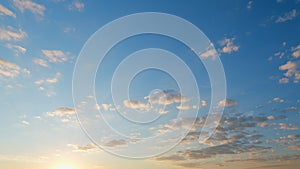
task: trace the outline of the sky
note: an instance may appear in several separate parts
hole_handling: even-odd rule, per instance
[[[0,4],[0,140],[0,169],[115,169],[119,168],[130,169],[150,168],[173,169],[197,168],[204,169],[216,168],[229,169],[277,169],[281,168],[296,169],[300,164],[300,15],[300,0],[278,0],[260,1],[256,0],[200,1],[193,0],[189,1],[170,0],[166,1],[145,1],[131,0],[127,1],[57,0],[2,0]],[[138,34],[118,41],[107,51],[102,50],[120,36],[131,31],[160,28],[165,32],[177,34],[193,44],[193,48],[180,39],[161,34],[150,33]],[[119,20],[142,12],[152,12],[132,22]],[[200,141],[199,136],[204,133],[210,133],[209,138]],[[200,30],[200,34],[190,31],[195,29]],[[100,62],[100,53],[106,54]],[[211,70],[216,71],[222,74],[211,74]],[[157,13],[163,13],[151,19]]]

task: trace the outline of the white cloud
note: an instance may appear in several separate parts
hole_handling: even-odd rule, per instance
[[[89,152],[99,150],[101,149],[98,149],[96,145],[93,143],[89,143],[91,144],[88,144],[84,146],[77,145],[71,144],[66,145],[73,148],[75,152]]]
[[[25,125],[29,125],[30,123],[28,121],[22,120],[21,123]]]
[[[292,50],[293,54],[292,52],[292,55],[294,58],[299,58],[300,56],[300,45],[296,46],[298,47],[293,47]]]
[[[219,43],[222,47],[223,46],[220,50],[221,53],[229,53],[229,54],[233,52],[237,52],[239,50],[239,46],[235,45],[234,42],[235,38],[226,38],[223,40],[219,41]]]
[[[300,79],[300,61],[289,61],[285,64],[280,66],[279,69],[280,70],[285,71],[287,72],[283,75],[286,76],[283,78],[288,78],[293,80],[294,83],[298,83]],[[278,82],[286,82],[287,84],[288,80],[286,79],[282,80],[282,79]]]
[[[45,6],[39,4],[31,1],[32,0],[12,0],[15,7],[17,7],[17,9],[19,9],[22,13],[26,10],[28,10],[34,14],[42,16],[44,15],[44,11],[46,10]]]
[[[20,71],[21,68],[17,65],[2,59],[0,59],[0,75],[2,75],[8,77],[14,77],[19,75]]]
[[[207,101],[205,100],[201,100],[201,106],[203,107],[207,106]]]
[[[67,55],[63,52],[60,50],[42,50],[42,52],[44,55],[45,56],[48,58],[49,62],[63,62],[67,61]]]
[[[1,4],[0,5],[0,16],[10,16],[16,18],[16,14],[11,11],[5,7]]]
[[[239,103],[235,100],[229,99],[225,99],[221,101],[218,103],[219,108],[220,107],[231,107],[239,105],[237,104]]]
[[[24,54],[27,50],[27,49],[21,46],[17,45],[14,45],[9,43],[5,45],[7,46],[6,47],[14,51],[15,55],[18,56],[19,56],[20,53]]]
[[[38,59],[34,59],[33,62],[34,63],[43,67],[49,67],[49,66],[46,60],[41,59],[37,58]]]
[[[273,98],[274,103],[275,102],[278,102],[283,103],[284,101],[284,100],[278,97],[277,97]]]
[[[146,96],[143,98],[148,99],[148,100],[151,104],[155,104],[168,105],[175,103],[183,103],[188,101],[189,99],[188,97],[180,96],[182,95],[178,92],[173,90],[165,90],[163,91],[154,91],[150,96]]]
[[[69,6],[69,10],[76,10],[81,12],[81,10],[82,12],[85,6],[85,4],[84,3],[79,1],[80,0],[75,0],[77,1],[73,1]]]
[[[286,13],[282,16],[279,16],[275,22],[278,23],[279,23],[285,22],[291,20],[295,18],[297,14],[296,9],[294,9],[291,11]]]
[[[46,112],[46,116],[52,117],[57,116],[61,117],[63,116],[70,115],[74,115],[76,113],[75,109],[66,107],[64,107],[56,109],[54,112]]]
[[[125,107],[135,109],[145,110],[149,110],[150,108],[150,104],[141,102],[140,101],[132,100],[124,100],[123,103]]]
[[[45,83],[52,84],[53,83],[57,83],[60,77],[61,77],[61,73],[59,72],[57,72],[54,77],[49,78],[45,79],[41,79],[34,82],[36,85],[41,85]]]
[[[8,28],[0,28],[0,40],[2,40],[11,41],[9,40],[19,41],[26,37],[27,37],[27,33],[25,32],[21,29],[16,30],[11,27],[6,27]]]
[[[200,54],[199,53],[200,58],[206,59],[210,57],[214,59],[217,55],[217,53],[215,49],[211,49],[207,50],[204,52]]]

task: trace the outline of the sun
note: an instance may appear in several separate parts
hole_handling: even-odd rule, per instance
[[[55,168],[58,169],[77,169],[75,167],[64,165],[66,166],[62,166]]]

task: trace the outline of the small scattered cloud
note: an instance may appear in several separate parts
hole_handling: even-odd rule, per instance
[[[284,103],[285,102],[284,99],[278,98],[280,97],[276,97],[272,99],[274,100],[272,101],[277,102]]]
[[[34,83],[37,85],[41,85],[47,83],[45,84],[50,84],[57,83],[58,82],[60,77],[61,77],[61,73],[59,72],[57,72],[54,77],[44,79],[36,80]]]
[[[218,56],[218,54],[216,50],[214,49],[209,49],[204,52],[199,54],[199,56],[200,58],[205,59],[210,58],[215,59],[216,56]]]
[[[73,27],[65,27],[64,29],[63,27],[63,32],[66,33],[75,32],[77,30]]]
[[[112,140],[107,142],[105,145],[105,146],[110,147],[118,147],[127,145],[126,141],[122,139],[115,139],[117,140]]]
[[[253,4],[253,1],[249,1],[247,4],[247,9],[251,9]]]
[[[55,111],[51,112],[46,112],[46,116],[52,117],[59,116],[57,117],[62,117],[68,115],[72,115],[76,114],[76,113],[75,109],[66,107],[60,107],[62,108],[57,108]]]
[[[148,103],[144,103],[139,101],[133,100],[124,100],[123,103],[125,107],[135,109],[145,110],[149,110],[150,108],[150,104]]]
[[[27,10],[31,12],[36,15],[43,16],[44,16],[44,11],[46,10],[45,6],[42,5],[34,2],[30,0],[12,0],[13,3],[16,8],[23,13]]]
[[[175,103],[184,103],[188,101],[190,99],[187,97],[183,96],[178,92],[174,90],[164,90],[162,91],[156,91],[152,92],[150,96],[146,96],[143,98],[148,99],[148,100],[151,104],[155,104],[168,105]]]
[[[46,56],[50,63],[51,62],[55,63],[58,62],[63,62],[67,61],[67,57],[68,53],[65,54],[63,51],[59,50],[42,50],[43,55]]]
[[[287,72],[283,75],[286,77],[281,78],[279,82],[283,83],[287,83],[288,81],[288,79],[292,79],[294,83],[298,83],[300,79],[300,61],[288,61],[286,64],[279,66],[279,70],[285,71]],[[287,79],[282,79],[285,78]]]
[[[14,51],[15,55],[18,56],[20,55],[18,54],[22,54],[26,53],[27,49],[21,46],[17,45],[15,45],[9,43],[5,45],[7,46],[6,47]]]
[[[14,18],[16,18],[16,14],[2,5],[1,3],[0,5],[0,16],[10,16]]]
[[[45,67],[49,67],[49,66],[46,60],[40,59],[41,58],[37,58],[33,60],[33,64],[34,63],[40,66]]]
[[[75,10],[80,12],[84,10],[85,4],[82,2],[78,0],[73,1],[69,6],[68,9],[71,10]]]
[[[219,43],[222,47],[223,46],[219,51],[222,53],[226,53],[229,54],[233,52],[237,52],[238,51],[240,47],[234,44],[234,42],[235,38],[226,38],[223,40],[219,41]]]
[[[91,143],[83,146],[72,144],[70,144],[66,145],[73,148],[73,151],[78,152],[89,152],[99,150],[99,148],[97,148],[97,146],[93,143]]]
[[[203,107],[207,106],[207,101],[205,100],[201,100],[201,106]]]
[[[293,11],[288,12],[281,16],[279,16],[275,22],[278,23],[286,22],[287,21],[292,20],[297,16],[297,12],[296,9],[291,10]]]
[[[231,107],[239,105],[237,104],[239,103],[235,100],[231,99],[225,99],[221,101],[218,103],[219,108],[220,107]]]
[[[179,110],[187,110],[191,109],[191,106],[187,104],[182,104],[175,107]]]
[[[20,122],[24,125],[28,126],[30,123],[28,122],[29,121],[23,120]]]
[[[295,47],[292,47],[292,56],[295,58],[299,58],[300,56],[300,45],[299,45]]]
[[[16,77],[20,74],[22,73],[25,74],[30,74],[30,71],[26,70],[28,69],[23,69],[19,66],[18,65],[5,60],[0,58],[0,76],[2,76],[12,78]]]
[[[26,36],[27,38],[27,33],[25,32],[21,29],[19,29],[17,30],[11,27],[3,28],[0,27],[0,40],[11,41],[9,40],[19,41],[25,38]]]
[[[285,130],[298,130],[298,127],[292,124],[279,123],[280,129]]]

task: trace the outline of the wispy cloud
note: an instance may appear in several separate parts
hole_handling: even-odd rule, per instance
[[[27,33],[25,32],[21,29],[15,30],[15,29],[11,27],[3,28],[0,27],[0,40],[11,41],[9,40],[19,41],[26,37],[27,37]]]
[[[33,64],[34,63],[40,66],[45,67],[49,67],[49,66],[46,60],[41,59],[37,58],[33,60]]]
[[[36,85],[41,85],[45,83],[52,84],[53,83],[57,83],[58,82],[60,77],[61,77],[61,73],[59,72],[57,72],[54,77],[44,79],[38,80],[34,82]]]
[[[2,5],[1,3],[0,6],[0,16],[10,16],[16,18],[16,14]]]
[[[18,56],[19,56],[20,53],[24,54],[25,52],[26,54],[27,49],[21,46],[17,45],[14,45],[9,43],[5,45],[7,46],[6,47],[14,51],[15,55]]]
[[[248,8],[246,9],[251,9],[253,4],[253,1],[252,0],[248,2],[246,7]]]
[[[105,146],[110,147],[118,147],[127,145],[127,142],[125,140],[121,139],[115,139],[117,140],[112,140],[107,142],[105,145]]]
[[[66,146],[72,147],[75,152],[90,152],[98,150],[101,150],[93,143],[88,144],[83,146],[73,144],[69,144]]]
[[[78,0],[73,1],[69,6],[68,9],[71,10],[76,10],[80,12],[84,10],[85,4],[82,2]]]
[[[44,11],[46,10],[45,6],[39,4],[31,1],[32,0],[12,0],[13,3],[15,7],[21,11],[23,14],[25,10],[29,10],[31,12],[36,15],[43,16],[44,16]]]
[[[17,76],[21,73],[27,74],[31,74],[29,73],[31,72],[26,69],[23,69],[19,66],[18,65],[5,60],[0,58],[0,76],[3,76],[12,78]]]
[[[46,56],[49,61],[50,62],[54,62],[52,63],[59,62],[63,62],[67,61],[68,58],[67,57],[68,53],[65,54],[63,51],[59,50],[42,50],[43,55]]]
[[[278,23],[286,22],[287,21],[292,20],[297,16],[297,12],[296,9],[291,10],[293,11],[288,12],[281,16],[279,16],[275,22]]]

